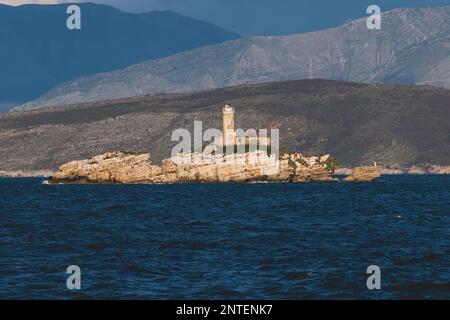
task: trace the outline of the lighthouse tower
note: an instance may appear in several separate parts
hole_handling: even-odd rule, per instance
[[[234,114],[235,110],[230,104],[226,104],[223,109],[223,138],[224,146],[230,145],[234,145],[235,143],[235,137],[234,118]]]

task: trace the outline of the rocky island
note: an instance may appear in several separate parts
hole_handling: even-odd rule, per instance
[[[153,164],[149,153],[143,154],[115,151],[84,160],[70,162],[59,167],[59,171],[50,177],[49,183],[140,183],[157,184],[180,183],[216,183],[273,182],[330,182],[339,180],[333,176],[336,165],[335,159],[329,155],[317,156],[306,156],[300,153],[284,153],[281,157],[278,151],[272,153],[267,150],[278,150],[278,147],[272,149],[272,137],[260,134],[247,135],[241,130],[235,130],[234,119],[236,109],[227,103],[223,109],[223,130],[209,147],[209,151],[189,152],[172,152],[171,158],[163,160],[161,165]],[[381,175],[381,167],[356,167],[351,175],[341,181],[356,182],[362,182],[373,181]],[[277,129],[273,133],[277,141]],[[251,134],[251,129],[246,132]],[[190,137],[189,131],[186,136]]]
[[[49,178],[49,184],[67,183],[72,184],[99,183],[143,184],[194,183],[234,183],[257,182],[321,182],[344,181],[360,182],[373,181],[381,175],[381,167],[358,167],[350,177],[341,180],[333,177],[334,169],[331,165],[331,157],[327,155],[320,157],[306,157],[298,153],[282,155],[279,160],[274,171],[273,158],[259,151],[242,154],[212,156],[207,163],[196,154],[182,154],[177,159],[172,158],[163,160],[161,165],[152,164],[150,154],[131,154],[119,151],[115,151],[84,160],[70,162],[61,166],[58,171]],[[234,157],[234,161],[225,161],[228,156]]]

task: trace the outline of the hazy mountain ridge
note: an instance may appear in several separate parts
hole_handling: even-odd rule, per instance
[[[382,30],[367,30],[366,19],[361,19],[337,28],[305,34],[275,37],[254,37],[230,41],[193,50],[165,58],[146,62],[113,72],[78,79],[60,86],[38,99],[23,106],[30,109],[44,106],[59,105],[120,98],[164,92],[189,92],[242,84],[314,78],[355,81],[360,82],[379,82],[433,85],[450,88],[450,77],[445,77],[445,71],[432,70],[434,66],[449,65],[448,36],[450,32],[450,6],[411,9],[398,9],[383,13]],[[433,41],[440,44],[442,54],[422,66],[427,44]],[[415,76],[404,77],[406,71]]]
[[[63,82],[85,76],[114,70],[152,59],[160,58],[202,46],[239,38],[239,35],[214,25],[167,11],[163,12],[157,11],[138,14],[126,13],[108,6],[89,3],[78,4],[81,8],[81,30],[68,30],[66,24],[68,4],[54,5],[26,5],[15,7],[0,5],[0,103],[13,102],[23,102],[37,97]]]
[[[413,84],[428,85],[450,88],[450,32],[438,35],[420,43],[407,48],[401,52],[397,58],[394,66],[388,71],[378,76],[377,81],[386,83],[393,82],[397,82]]]
[[[203,120],[203,130],[210,128],[222,129],[222,108],[225,103],[232,103],[236,108],[236,128],[280,128],[280,144],[290,150],[310,154],[331,153],[344,166],[368,165],[375,161],[382,165],[403,166],[427,164],[450,165],[450,90],[428,87],[362,84],[324,80],[300,80],[296,81],[245,85],[191,94],[166,94],[84,104],[76,106],[0,114],[0,171],[56,169],[58,165],[76,159],[83,159],[114,150],[141,152],[150,152],[154,162],[170,156],[171,149],[177,143],[171,142],[171,133],[177,128],[185,128],[192,132],[194,120]]]

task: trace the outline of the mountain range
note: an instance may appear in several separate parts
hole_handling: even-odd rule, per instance
[[[94,0],[98,2],[107,3],[127,11],[171,10],[187,16],[210,22],[236,32],[244,36],[283,35],[309,32],[321,30],[338,26],[350,21],[365,17],[367,8],[371,5],[375,4],[379,6],[383,12],[392,9],[404,7],[418,7],[450,5],[450,0],[347,0],[343,1],[329,0],[218,0],[116,0]]]
[[[222,107],[228,102],[236,107],[236,128],[249,129],[276,128],[280,129],[280,145],[289,150],[313,155],[329,153],[336,157],[341,166],[372,165],[374,161],[384,166],[406,166],[428,164],[450,165],[450,90],[426,86],[410,86],[387,84],[363,84],[325,80],[299,80],[291,81],[237,86],[190,94],[162,94],[70,106],[0,114],[0,171],[55,169],[60,165],[69,161],[87,158],[113,150],[132,152],[149,152],[154,162],[170,157],[171,148],[177,143],[171,141],[171,133],[178,128],[185,128],[192,133],[194,120],[203,121],[203,131],[212,128],[222,129]]]
[[[111,72],[80,78],[57,87],[36,100],[23,105],[20,109],[31,109],[43,107],[130,97],[150,94],[176,92],[180,93],[207,90],[236,85],[302,79],[325,79],[342,80],[366,83],[391,83],[427,85],[450,88],[450,22],[450,6],[442,7],[412,8],[397,9],[383,13],[381,30],[369,30],[366,25],[366,18],[350,22],[340,27],[316,32],[286,36],[251,37],[234,40],[191,50],[160,59],[149,61]]]
[[[87,3],[81,5],[81,30],[67,30],[66,20],[69,16],[66,12],[68,4],[54,5],[26,5],[15,7],[0,4],[0,107],[23,102],[36,98],[60,83],[80,77],[114,70],[145,61],[175,54],[184,51],[229,40],[238,39],[239,35],[209,23],[186,17],[170,11],[135,14],[123,12],[109,6]]]

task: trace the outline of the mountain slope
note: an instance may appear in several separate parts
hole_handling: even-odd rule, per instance
[[[184,0],[171,0],[169,1],[146,1],[149,7],[167,10],[172,10],[188,16],[212,22],[245,36],[268,35],[283,35],[310,32],[338,26],[350,21],[366,16],[366,9],[373,4],[379,5],[383,11],[404,7],[417,7],[450,5],[450,0],[347,0],[343,1],[329,0],[245,0],[198,0],[194,1]],[[129,1],[109,0],[116,1],[118,6],[126,8]]]
[[[217,88],[246,83],[254,83],[311,78],[345,80],[370,83],[383,81],[413,84],[422,83],[450,88],[450,76],[445,77],[446,71],[432,71],[433,66],[448,65],[450,58],[448,54],[448,35],[450,31],[450,6],[444,7],[409,9],[398,9],[383,13],[382,30],[367,30],[365,18],[337,28],[313,33],[279,37],[262,37],[246,38],[192,50],[169,57],[143,63],[110,73],[101,74],[79,79],[60,86],[35,101],[22,106],[27,109],[49,106],[127,97],[162,92],[187,92]],[[428,52],[433,50],[429,43],[439,43],[441,50],[439,55],[428,56]],[[402,74],[405,70],[418,75],[405,78]]]
[[[171,140],[171,133],[178,128],[185,128],[192,132],[194,120],[203,120],[203,131],[212,128],[222,129],[222,108],[225,103],[232,103],[236,108],[236,128],[280,128],[281,145],[293,151],[312,154],[331,153],[345,166],[371,164],[375,161],[383,165],[407,166],[417,164],[430,164],[450,165],[450,90],[427,87],[361,84],[323,80],[301,80],[297,81],[246,85],[192,94],[166,94],[58,108],[0,114],[0,170],[39,169],[55,169],[58,165],[76,159],[82,159],[113,150],[150,152],[154,161],[169,157],[174,144]]]
[[[450,33],[438,35],[411,47],[407,48],[397,56],[396,60],[391,69],[379,75],[375,81],[389,83],[402,83],[428,85],[450,88]]]
[[[13,7],[0,4],[0,103],[13,102],[23,102],[37,97],[58,84],[81,76],[110,71],[148,60],[159,58],[202,46],[239,38],[237,34],[225,30],[211,24],[182,16],[172,12],[154,12],[139,14],[125,13],[111,7],[89,3],[81,5],[82,30],[69,31],[66,26],[66,9],[69,5],[28,5]]]

